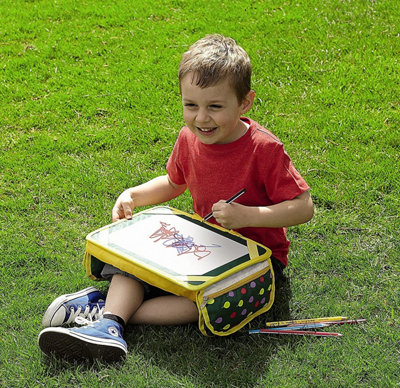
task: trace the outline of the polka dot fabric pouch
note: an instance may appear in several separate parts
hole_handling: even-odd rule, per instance
[[[257,316],[269,310],[273,303],[274,299],[275,288],[274,275],[270,259],[268,259],[236,273],[212,285],[199,293],[196,301],[199,311],[199,328],[204,335],[213,335],[223,336],[232,334],[241,328]]]

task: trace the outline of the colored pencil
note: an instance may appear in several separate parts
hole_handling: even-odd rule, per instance
[[[339,317],[335,317],[313,318],[309,319],[291,320],[287,321],[271,322],[267,322],[266,325],[268,328],[275,327],[279,327],[292,325],[303,324],[313,323],[330,322],[335,322],[344,321],[348,319],[347,317],[341,317],[337,316]]]
[[[234,201],[246,192],[246,189],[243,189],[241,190],[226,201],[226,203],[232,203]],[[208,214],[203,218],[203,221],[207,221],[209,219],[213,216],[213,212],[212,212]]]
[[[319,329],[330,326],[330,323],[312,323],[308,324],[292,325],[280,327],[269,327],[268,330],[280,331],[283,330],[302,330],[315,329]]]
[[[286,329],[295,330],[300,330],[315,329],[327,327],[334,325],[352,324],[363,323],[361,322],[366,322],[366,319],[357,319],[353,320],[339,321],[325,322],[321,322],[305,324],[295,325],[291,325],[280,327],[270,327],[269,330],[288,330]]]
[[[338,337],[343,336],[343,334],[331,332],[320,332],[314,331],[292,330],[284,330],[264,329],[258,329],[254,330],[249,330],[249,334],[255,334],[259,333],[270,334],[275,334],[296,335],[303,335],[322,336],[333,336]]]

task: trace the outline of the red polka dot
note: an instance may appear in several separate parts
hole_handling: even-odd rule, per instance
[[[259,303],[258,299],[255,304],[255,307],[258,307]]]
[[[233,312],[230,316],[232,319],[236,317],[237,313],[235,312]]]
[[[242,288],[240,292],[242,293],[240,294],[246,294],[247,292],[246,288]]]
[[[264,277],[262,277],[264,276],[260,277],[260,279],[259,279],[262,284],[264,281]]]

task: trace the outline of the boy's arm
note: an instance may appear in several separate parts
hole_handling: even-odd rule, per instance
[[[227,229],[238,229],[246,227],[262,227],[275,228],[286,227],[301,224],[310,220],[313,216],[314,209],[311,195],[307,191],[293,199],[269,206],[250,207],[235,203],[228,204],[224,201],[220,201],[213,205],[213,215],[217,222]]]
[[[141,185],[130,188],[121,193],[117,199],[112,211],[112,222],[125,218],[129,219],[132,218],[132,212],[135,207],[157,204],[168,201],[182,194],[186,189],[186,185],[177,185],[169,179],[168,175],[160,176]]]

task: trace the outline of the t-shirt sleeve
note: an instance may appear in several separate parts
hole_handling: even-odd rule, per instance
[[[180,162],[180,157],[181,145],[182,137],[180,133],[169,158],[167,163],[166,170],[169,177],[172,182],[178,185],[181,185],[186,183],[184,175],[184,172],[182,168],[182,164]]]
[[[273,203],[279,203],[284,201],[293,199],[309,189],[309,186],[294,166],[289,156],[285,150],[282,144],[276,144],[271,156],[273,161],[264,176],[267,177],[264,184],[268,196]]]

